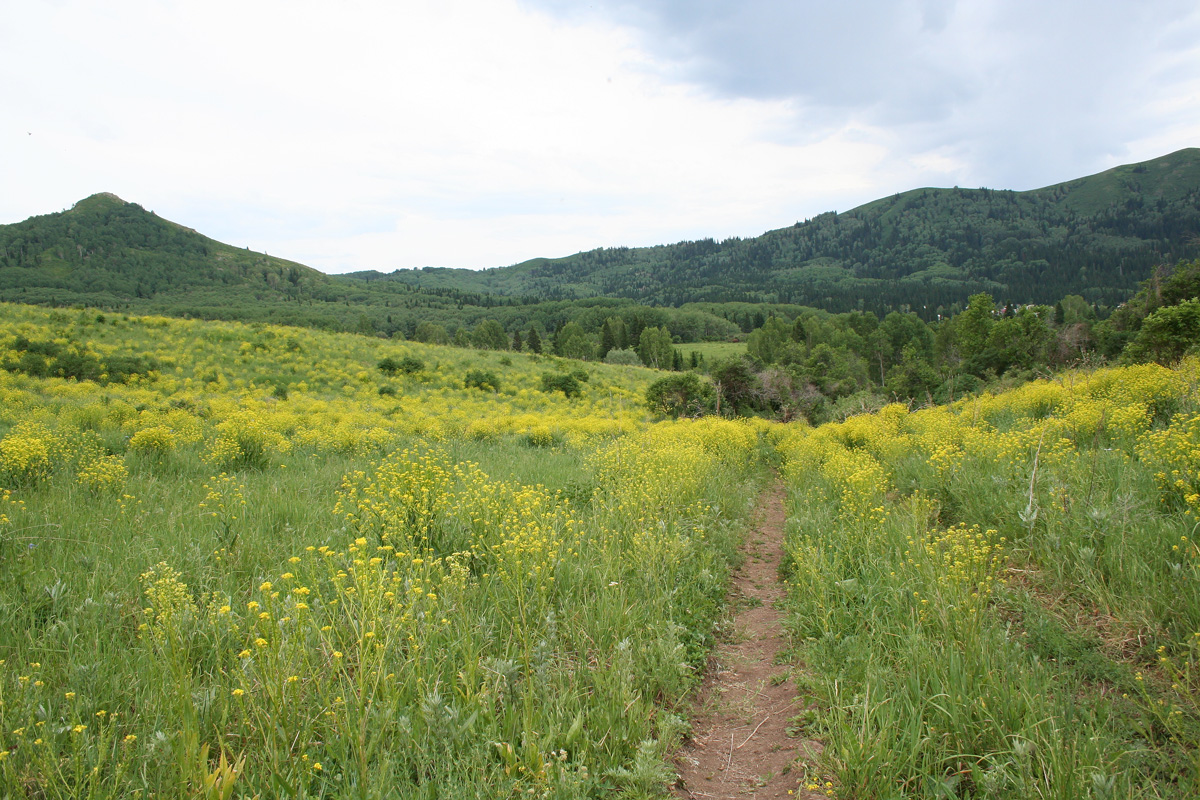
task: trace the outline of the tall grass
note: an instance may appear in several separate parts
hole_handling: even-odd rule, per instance
[[[385,344],[303,332],[263,333],[228,325],[122,320],[128,342],[156,348],[154,336],[189,337],[229,349],[226,361],[192,354],[182,337],[172,358],[177,378],[160,373],[123,387],[0,373],[0,795],[19,797],[205,796],[333,797],[631,796],[663,785],[662,753],[685,731],[674,705],[694,682],[706,655],[754,485],[760,480],[758,427],[724,420],[651,425],[621,399],[636,395],[636,373],[597,366],[582,401],[526,388],[520,383],[541,373],[519,357],[496,367],[511,393],[483,393],[451,384],[452,374],[386,379],[370,369]],[[255,375],[265,367],[231,333],[267,342],[271,372],[293,369],[305,384],[285,398],[260,388]],[[36,327],[37,312],[22,310],[21,329],[33,339],[71,321],[73,337],[106,347],[107,326],[96,328],[68,314]],[[421,397],[419,408],[375,391],[382,380]]]
[[[1196,362],[1172,371],[1153,366],[1067,375],[1010,392],[913,413],[899,407],[814,430],[790,431],[780,443],[790,490],[789,565],[791,621],[811,689],[820,702],[816,733],[827,743],[823,762],[842,797],[1193,797],[1200,789],[1200,713],[1196,666],[1200,624],[1200,553],[1194,545],[1200,465]]]

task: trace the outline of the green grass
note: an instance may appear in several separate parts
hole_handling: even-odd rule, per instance
[[[740,356],[746,352],[746,346],[744,342],[699,342],[677,345],[676,347],[684,357],[686,362],[692,352],[698,353],[703,359],[705,364],[710,364],[719,360]]]
[[[1194,548],[1195,516],[1183,513],[1187,492],[1162,479],[1163,471],[1196,469],[1195,363],[1177,373],[1146,366],[1036,384],[1001,395],[909,415],[898,408],[784,438],[785,470],[790,485],[788,562],[792,629],[819,713],[814,723],[825,746],[821,765],[845,798],[921,797],[1193,797],[1200,787],[1200,552]],[[1174,407],[1163,419],[1152,408],[1164,402]]]
[[[637,403],[647,370],[591,365],[581,398],[539,391],[541,371],[563,366],[558,359],[533,359],[268,328],[117,318],[17,309],[0,327],[0,346],[19,329],[41,340],[65,334],[102,354],[121,348],[155,356],[162,370],[126,386],[0,375],[0,612],[0,796],[47,798],[157,796],[371,797],[630,796],[662,785],[662,759],[686,728],[676,709],[706,661],[738,542],[760,483],[759,435],[751,425],[718,420],[650,425]],[[427,367],[418,375],[384,378],[374,367],[383,356],[419,352]],[[481,366],[498,373],[500,392],[464,389],[461,374]],[[280,375],[290,378],[287,400],[270,391]],[[377,393],[384,380],[398,387],[394,397]]]

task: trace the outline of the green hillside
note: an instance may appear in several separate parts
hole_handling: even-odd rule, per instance
[[[328,276],[300,264],[220,243],[109,194],[92,195],[68,210],[0,227],[0,300],[49,305],[87,305],[206,318],[239,319],[408,336],[425,320],[454,331],[492,317],[511,331],[535,325],[546,332],[583,315],[594,333],[612,307],[678,308],[698,304],[760,303],[813,306],[835,312],[913,310],[927,320],[962,307],[969,296],[984,291],[1004,303],[1053,303],[1070,293],[1108,307],[1125,301],[1159,264],[1200,257],[1200,149],[1193,149],[1033,191],[922,188],[894,195],[841,214],[833,212],[749,239],[703,240],[644,248],[609,248],[478,271],[434,268]],[[721,325],[707,319],[691,325],[709,339]],[[728,321],[735,318],[718,308],[715,315]]]
[[[463,307],[486,307],[489,302],[454,291],[425,291],[328,276],[307,266],[218,242],[105,192],[82,200],[68,211],[34,217],[17,224],[0,226],[0,300],[56,306],[82,305],[201,318],[235,319],[390,334],[401,328],[399,309],[422,307],[419,318],[453,322],[464,318]]]
[[[742,308],[738,324],[705,310],[651,309],[621,298],[562,301],[501,296],[467,287],[441,286],[417,287],[366,272],[357,276],[329,276],[297,263],[220,243],[110,194],[98,194],[81,201],[68,211],[34,217],[18,224],[0,226],[0,301],[53,306],[86,306],[139,313],[157,313],[180,317],[274,323],[413,339],[422,323],[433,327],[432,341],[473,330],[482,320],[495,320],[509,332],[536,329],[543,338],[569,321],[576,321],[593,334],[619,309],[637,332],[647,326],[668,326],[683,341],[728,338],[751,320]]]
[[[830,213],[751,239],[703,240],[656,247],[598,249],[558,259],[535,259],[514,266],[480,271],[432,269],[394,272],[387,278],[412,285],[555,298],[607,295],[672,306],[694,301],[798,303],[839,311],[865,308],[877,311],[908,308],[929,312],[964,302],[972,293],[989,292],[1002,301],[1051,303],[1068,294],[1078,294],[1095,303],[1119,304],[1161,263],[1196,257],[1200,248],[1200,149],[1191,148],[1154,160],[1031,191],[921,188],[881,199],[842,214]]]
[[[324,274],[297,263],[225,245],[150,213],[107,192],[84,199],[67,211],[32,218],[20,224],[0,227],[0,266],[4,287],[59,289],[66,291],[106,291],[115,298],[146,297],[165,291],[176,291],[216,286],[223,287],[259,285],[288,297],[300,297],[308,287],[328,281]]]

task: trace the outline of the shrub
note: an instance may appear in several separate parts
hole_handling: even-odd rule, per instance
[[[378,369],[386,375],[391,376],[401,372],[407,374],[417,373],[425,368],[424,362],[420,359],[410,354],[398,359],[391,356],[386,357],[377,363]]]
[[[104,361],[103,369],[108,376],[108,381],[123,383],[128,382],[129,378],[138,375],[146,375],[159,367],[154,359],[141,356],[128,355],[112,356]]]
[[[684,373],[661,378],[646,389],[646,404],[652,411],[670,416],[697,416],[710,412],[714,395],[713,387],[699,378],[695,373]]]
[[[406,374],[411,374],[422,371],[425,367],[424,361],[412,355],[405,355],[399,362],[399,369]]]
[[[131,436],[128,445],[128,449],[133,452],[140,452],[161,455],[168,453],[175,449],[178,439],[176,433],[169,427],[162,425],[154,425],[138,431]]]
[[[499,380],[496,374],[491,371],[477,369],[467,370],[464,376],[464,382],[465,388],[477,388],[481,390],[494,392],[498,391],[499,385]]]
[[[636,352],[631,349],[614,349],[609,351],[605,358],[606,363],[615,365],[638,366],[642,366],[642,361]]]
[[[582,390],[578,378],[573,374],[567,374],[547,372],[542,374],[542,390],[546,392],[562,391],[567,398],[579,396]]]

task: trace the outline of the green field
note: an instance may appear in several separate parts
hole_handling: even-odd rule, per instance
[[[1200,451],[1199,362],[1067,373],[1007,392],[914,411],[898,405],[817,428],[747,419],[657,420],[644,408],[645,389],[663,372],[537,356],[424,345],[274,326],[190,321],[3,305],[0,328],[0,797],[660,797],[673,779],[667,758],[689,729],[685,704],[705,668],[754,497],[774,479],[787,486],[788,671],[802,689],[792,731],[823,743],[821,756],[791,766],[796,792],[848,798],[943,797],[1194,797],[1200,787]],[[67,368],[92,379],[54,377]]]
[[[746,347],[745,342],[695,342],[675,346],[684,356],[686,362],[692,352],[697,352],[705,364],[709,364],[724,359],[736,357],[746,353]]]

